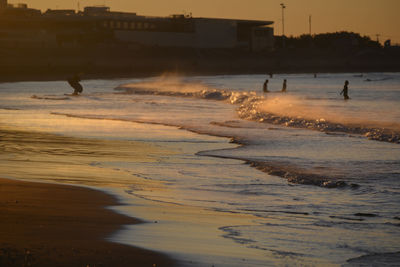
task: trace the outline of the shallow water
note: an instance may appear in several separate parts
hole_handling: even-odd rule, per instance
[[[71,90],[65,82],[38,82],[6,83],[0,85],[0,122],[3,129],[0,168],[3,175],[12,178],[39,179],[112,188],[132,205],[122,208],[123,212],[157,223],[136,226],[115,236],[114,240],[174,254],[185,265],[199,266],[224,263],[228,266],[250,266],[277,265],[340,265],[353,258],[376,253],[374,260],[385,259],[384,253],[400,252],[400,149],[396,139],[400,122],[400,73],[372,73],[357,77],[353,74],[320,74],[315,78],[308,74],[276,75],[269,79],[269,94],[261,94],[262,83],[268,77],[261,75],[187,77],[168,77],[126,80],[95,80],[83,82],[84,94],[78,97],[69,97],[62,94]],[[53,136],[38,134],[23,135],[14,128],[32,132],[39,131],[61,135],[60,140],[49,145],[45,140],[58,140]],[[345,80],[350,80],[349,101],[343,101],[339,95]],[[288,79],[288,93],[279,93],[283,79]],[[331,123],[329,127],[319,128],[321,121]],[[391,264],[398,260],[398,254],[394,254]],[[275,121],[265,120],[272,113]],[[372,135],[384,141],[370,140]],[[296,119],[300,120],[300,124],[289,122]],[[16,168],[22,162],[25,169]]]

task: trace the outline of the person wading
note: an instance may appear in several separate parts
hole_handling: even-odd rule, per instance
[[[264,93],[269,92],[268,89],[268,84],[269,80],[267,79],[266,79],[263,85],[263,91]]]
[[[82,85],[79,83],[81,80],[79,74],[75,74],[67,80],[69,84],[73,89],[74,87],[74,93],[73,91],[72,95],[77,95],[81,93],[82,93],[83,89]]]
[[[287,86],[287,81],[288,80],[284,79],[282,89],[281,91],[284,92],[286,92]]]
[[[346,79],[344,86],[344,87],[340,94],[341,96],[343,93],[344,99],[344,100],[348,100],[349,99],[348,92],[348,85],[349,83]]]

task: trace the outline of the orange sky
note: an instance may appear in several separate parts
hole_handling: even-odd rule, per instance
[[[320,33],[340,31],[344,30],[357,32],[371,37],[376,40],[376,34],[380,34],[380,40],[392,39],[392,43],[400,43],[400,0],[141,0],[79,0],[81,7],[92,5],[107,5],[114,11],[135,12],[140,15],[163,16],[180,13],[192,13],[194,17],[214,17],[244,19],[269,20],[275,21],[275,33],[280,35],[282,31],[280,3],[285,3],[285,34],[294,36],[309,32],[308,17],[312,14],[312,33]],[[48,8],[55,9],[77,9],[78,0],[9,0],[10,3],[26,2],[30,7],[44,10]]]

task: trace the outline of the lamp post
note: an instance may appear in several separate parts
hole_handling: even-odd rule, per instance
[[[285,47],[285,38],[284,34],[285,36],[284,31],[284,10],[286,7],[284,3],[281,3],[280,5],[282,9],[282,47]]]
[[[284,36],[284,10],[286,7],[284,3],[281,3],[280,5],[282,9],[282,36]]]

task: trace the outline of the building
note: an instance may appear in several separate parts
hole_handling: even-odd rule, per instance
[[[38,16],[42,15],[40,10],[28,8],[28,5],[24,3],[14,4],[8,4],[8,0],[0,0],[0,14],[4,17],[27,17]]]
[[[139,16],[134,13],[110,12],[103,9],[98,12],[87,12],[85,7],[85,15],[90,16],[95,16],[104,29],[113,31],[117,40],[132,43],[149,46],[170,47],[211,48],[243,48],[254,51],[269,50],[273,49],[273,28],[268,27],[274,23],[270,21],[238,20],[230,19],[198,18],[180,14],[167,17],[153,17]]]
[[[0,0],[0,10],[7,8],[8,2],[7,4],[7,0]]]
[[[199,18],[180,14],[167,17],[158,17],[140,16],[135,13],[119,12],[112,12],[108,6],[93,6],[85,7],[83,12],[76,12],[72,10],[48,10],[42,14],[39,10],[31,9],[26,5],[11,6],[7,4],[7,0],[0,0],[0,9],[6,16],[0,16],[0,38],[3,44],[8,44],[12,46],[16,43],[20,46],[29,46],[35,43],[43,47],[71,45],[78,46],[87,44],[100,45],[125,44],[129,46],[166,47],[205,49],[243,49],[252,51],[273,50],[273,34],[272,21],[237,20],[233,19]],[[16,40],[14,36],[19,36]]]

